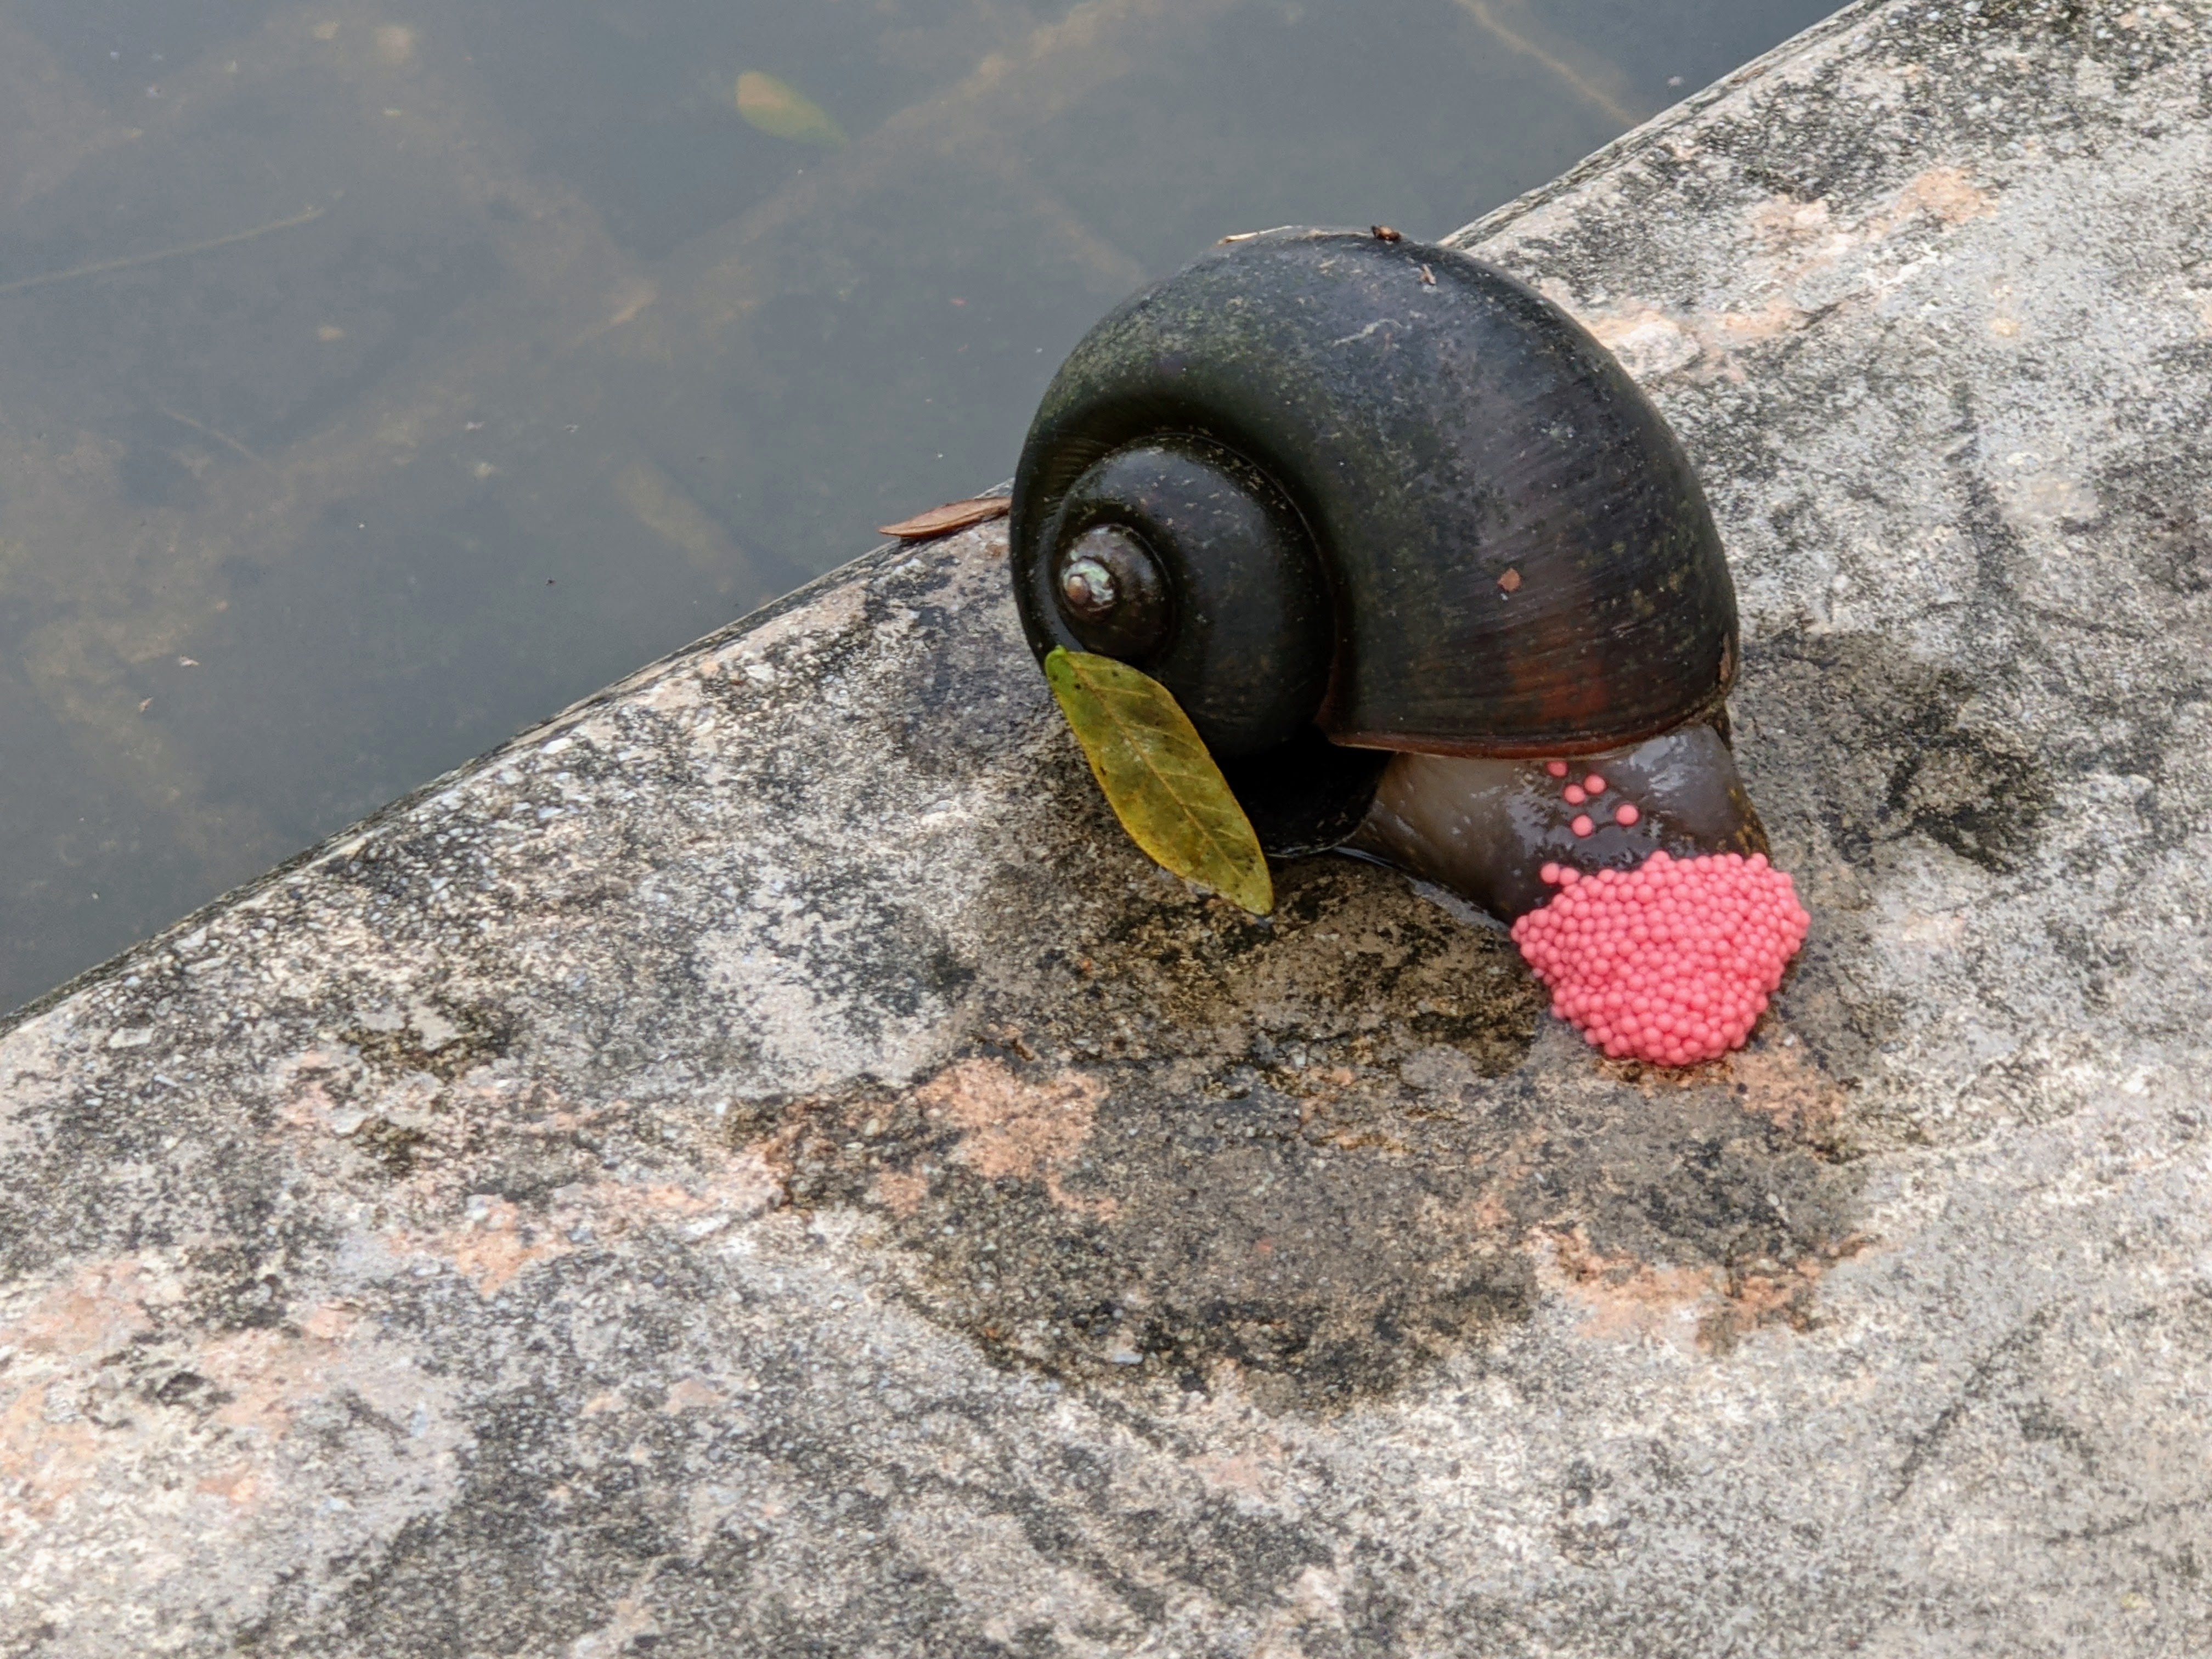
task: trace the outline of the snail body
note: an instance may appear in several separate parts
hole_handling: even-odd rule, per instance
[[[1692,466],[1659,413],[1605,349],[1550,300],[1478,259],[1386,234],[1289,228],[1231,240],[1116,308],[1076,347],[1048,389],[1022,452],[1010,514],[1011,565],[1024,631],[1040,659],[1057,647],[1117,657],[1167,687],[1216,759],[1269,854],[1341,848],[1411,869],[1515,921],[1587,872],[1635,871],[1651,859],[1763,854],[1765,842],[1729,750],[1724,702],[1738,662],[1738,619],[1725,554]],[[1586,811],[1579,778],[1593,756],[1614,797]]]
[[[1544,763],[1411,753],[1393,759],[1363,823],[1346,845],[1453,890],[1502,919],[1514,919],[1547,902],[1559,883],[1542,875],[1547,867],[1583,871],[1635,869],[1659,850],[1678,858],[1730,852],[1746,855],[1766,851],[1765,842],[1725,739],[1714,724],[1694,722],[1633,745],[1577,757],[1565,777],[1556,778]]]

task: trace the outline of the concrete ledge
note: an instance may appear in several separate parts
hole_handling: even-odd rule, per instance
[[[1017,638],[996,529],[872,556],[582,706],[80,982],[0,1036],[0,1653],[842,1653],[2186,1655],[2208,1649],[2212,1131],[2205,1122],[2212,615],[2212,3],[1887,6],[1850,13],[1467,235],[1589,320],[1667,407],[1705,474],[1746,601],[1741,757],[1816,931],[1775,1020],[1729,1064],[1680,1078],[1601,1065],[1545,1014],[1506,942],[1382,871],[1323,859],[1285,870],[1279,915],[1260,924],[1154,872],[1114,830]]]

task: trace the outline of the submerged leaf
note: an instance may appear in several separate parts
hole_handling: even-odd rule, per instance
[[[1113,811],[1139,847],[1166,869],[1210,888],[1249,911],[1263,915],[1273,908],[1272,884],[1263,852],[1246,816],[1194,726],[1166,688],[1133,668],[1106,656],[1054,648],[1043,665],[1053,690]]]
[[[746,71],[738,76],[734,92],[737,111],[748,124],[769,135],[792,142],[834,148],[843,145],[848,138],[836,121],[817,104],[785,82],[760,71]]]

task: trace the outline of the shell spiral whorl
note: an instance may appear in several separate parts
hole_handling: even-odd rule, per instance
[[[1050,580],[1068,541],[1100,521],[1135,525],[1159,562],[1177,613],[1170,631],[1201,625],[1286,684],[1263,720],[1224,724],[1221,754],[1255,753],[1260,739],[1310,719],[1337,744],[1435,754],[1549,755],[1613,747],[1669,729],[1718,704],[1735,661],[1735,595],[1695,472],[1662,418],[1606,351],[1551,301],[1465,254],[1358,233],[1287,229],[1227,245],[1120,307],[1078,345],[1048,388],[1022,453],[1012,511],[1012,556],[1025,629],[1036,653],[1082,641]],[[1212,656],[1169,644],[1156,671],[1208,738]],[[1292,713],[1317,684],[1314,708],[1298,720]]]

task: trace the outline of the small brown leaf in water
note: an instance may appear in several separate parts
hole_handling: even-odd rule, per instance
[[[756,129],[787,141],[829,148],[842,147],[848,138],[833,118],[799,90],[777,77],[758,71],[746,71],[737,79],[734,101],[739,115]]]
[[[1043,665],[1053,691],[1117,818],[1139,847],[1168,871],[1202,884],[1255,914],[1266,915],[1273,907],[1272,884],[1263,851],[1241,806],[1191,722],[1165,687],[1130,666],[1107,657],[1054,648]]]
[[[1370,227],[1370,231],[1375,239],[1388,243],[1395,243],[1402,240],[1402,234],[1388,226],[1377,224]]]
[[[1010,510],[1011,500],[1002,495],[969,499],[942,505],[906,520],[878,527],[878,533],[908,541],[931,539],[1005,516]]]
[[[1425,264],[1421,265],[1421,281],[1424,285],[1434,286],[1437,283],[1430,264]]]
[[[1516,592],[1522,585],[1522,578],[1516,568],[1509,568],[1498,580],[1498,586],[1508,594]]]

